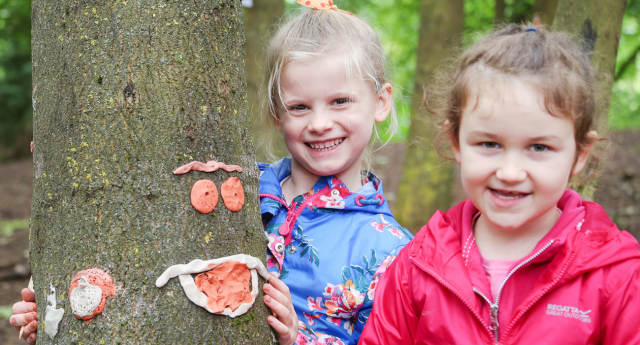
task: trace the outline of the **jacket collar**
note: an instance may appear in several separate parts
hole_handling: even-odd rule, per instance
[[[581,200],[580,196],[572,190],[567,190],[557,205],[563,212],[558,222],[536,246],[532,253],[520,261],[526,260],[552,240],[555,242],[531,262],[550,262],[548,267],[535,286],[541,289],[552,284],[557,286],[584,273],[622,261],[640,258],[640,247],[630,234],[619,231],[603,209],[596,203]],[[477,210],[468,199],[445,213],[438,211],[416,236],[410,256],[420,267],[440,276],[451,285],[468,301],[475,303],[473,288],[481,282],[486,282],[485,273],[480,263],[479,251],[470,249],[469,238],[470,230],[463,229],[463,224],[470,224]]]
[[[369,171],[362,187],[355,192],[351,192],[342,181],[332,176],[321,176],[311,189],[306,193],[297,197],[293,200],[286,200],[291,203],[295,202],[299,204],[313,196],[319,196],[309,207],[319,209],[338,209],[364,211],[392,216],[387,203],[384,198],[382,184],[379,178]],[[260,170],[260,184],[259,191],[261,198],[261,214],[268,213],[275,214],[279,211],[270,200],[278,199],[284,201],[281,185],[281,181],[291,175],[291,158],[287,157],[273,164],[257,163]]]

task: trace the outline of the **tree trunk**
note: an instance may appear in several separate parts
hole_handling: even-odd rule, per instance
[[[503,0],[495,0],[495,11],[494,24],[503,22],[505,18],[505,14],[504,13],[506,6],[505,1]]]
[[[584,40],[583,45],[584,50],[592,54],[591,62],[596,74],[599,84],[597,89],[598,95],[597,123],[606,124],[615,74],[616,59],[623,18],[628,0],[621,0],[609,1],[605,6],[601,1],[593,0],[559,0],[557,11],[553,24],[557,29],[578,35]],[[587,186],[575,186],[582,191],[583,198],[592,199],[595,181],[591,181]]]
[[[183,1],[120,0],[108,2],[67,0],[50,1],[34,0],[32,13],[33,25],[34,191],[31,223],[30,256],[40,318],[38,344],[271,344],[275,339],[265,318],[269,313],[259,297],[248,313],[235,319],[210,314],[188,300],[176,278],[162,288],[156,288],[154,282],[167,267],[197,259],[212,259],[240,253],[263,258],[265,241],[259,217],[258,176],[250,134],[245,88],[242,13],[240,2],[231,0],[187,2]],[[107,303],[106,310],[87,324],[72,315],[68,297],[70,280],[79,271],[95,267],[108,271],[120,289]],[[239,177],[244,186],[246,201],[242,212],[230,212],[221,200],[211,214],[200,214],[190,204],[190,189],[198,179],[210,179],[219,187],[230,175]],[[174,176],[173,169],[190,161],[210,159],[243,166],[244,172],[193,172]],[[51,284],[56,288],[57,307],[66,311],[53,341],[44,333],[44,315]]]
[[[452,200],[453,166],[441,164],[433,147],[432,139],[436,134],[430,116],[421,105],[423,97],[423,88],[430,85],[437,67],[451,54],[455,39],[460,39],[464,29],[464,0],[448,1],[422,0],[420,11],[421,25],[417,53],[417,63],[414,94],[412,100],[412,120],[403,167],[403,173],[398,192],[398,200],[394,209],[394,215],[401,224],[414,232],[424,225],[437,209],[445,210],[449,208]]]
[[[549,25],[553,23],[555,16],[556,10],[558,6],[558,0],[535,0],[534,5],[534,10],[535,16],[534,23],[537,19],[541,23]]]
[[[584,48],[587,52],[592,53],[592,65],[598,74],[603,74],[607,80],[599,91],[602,104],[597,114],[602,118],[607,116],[614,77],[618,45],[622,26],[622,21],[626,8],[627,0],[620,0],[610,1],[604,7],[602,1],[592,0],[560,0],[553,25],[560,30],[579,35],[584,41]]]
[[[289,155],[283,140],[276,140],[280,133],[273,127],[265,126],[265,117],[270,115],[263,112],[262,101],[266,101],[266,58],[266,48],[274,28],[284,13],[284,0],[254,0],[252,8],[244,8],[244,22],[246,41],[246,61],[248,100],[251,117],[251,129],[253,140],[256,144],[256,157],[259,161],[266,162],[271,161],[270,153],[280,158]]]

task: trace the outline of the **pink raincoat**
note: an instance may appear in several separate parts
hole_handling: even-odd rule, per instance
[[[373,309],[359,344],[603,344],[640,344],[640,245],[630,234],[620,231],[598,204],[581,200],[577,193],[567,189],[557,206],[563,211],[558,222],[529,255],[513,265],[494,301],[491,297],[489,281],[481,264],[481,257],[471,233],[472,218],[477,211],[470,201],[465,201],[445,213],[438,211],[391,265],[378,285]]]

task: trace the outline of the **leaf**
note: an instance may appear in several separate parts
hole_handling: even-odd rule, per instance
[[[373,267],[374,266],[377,264],[377,259],[376,252],[373,248],[371,251],[371,258],[370,263]]]
[[[362,293],[362,292],[366,292],[368,289],[368,283],[365,276],[362,273],[361,275],[357,275],[355,278],[354,284],[355,284],[357,290]]]
[[[318,255],[312,250],[310,253],[310,262],[314,263],[313,262],[315,261],[316,266],[319,267],[320,260],[319,259]]]
[[[303,248],[309,245],[309,243],[307,242],[301,242],[300,245],[301,248]]]
[[[364,254],[363,256],[363,262],[365,263],[365,267],[367,271],[369,268],[369,262],[366,256]]]
[[[344,266],[346,267],[343,267],[342,272],[343,282],[350,278],[351,276],[351,274],[348,266]]]
[[[305,247],[303,251],[301,252],[300,257],[302,257],[308,252],[311,247],[310,246],[306,246],[308,247]]]
[[[364,274],[364,272],[363,268],[357,265],[351,265],[351,269],[352,268],[359,272],[359,273]]]
[[[281,274],[279,278],[281,280],[282,280],[286,279],[288,275],[288,271],[283,267],[282,268]]]

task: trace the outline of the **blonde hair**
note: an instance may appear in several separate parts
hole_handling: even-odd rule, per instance
[[[356,16],[333,10],[307,10],[307,11],[282,24],[272,39],[268,49],[268,57],[267,110],[272,126],[278,118],[278,103],[282,98],[281,74],[285,67],[290,63],[311,61],[334,54],[341,58],[342,64],[347,77],[360,76],[370,84],[375,93],[388,93],[387,89],[381,86],[389,82],[385,54],[378,36],[368,24]],[[392,103],[387,134],[391,137],[396,133],[398,125],[396,109],[392,95],[389,95]],[[370,164],[370,155],[373,139],[363,154],[363,167],[368,168]],[[379,139],[377,128],[373,129]]]

